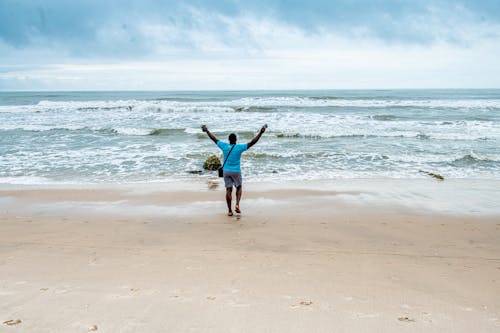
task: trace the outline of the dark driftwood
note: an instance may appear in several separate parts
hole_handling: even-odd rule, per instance
[[[420,172],[425,173],[427,175],[442,181],[443,179],[444,181],[444,177],[442,175],[434,173],[421,170],[420,171]]]

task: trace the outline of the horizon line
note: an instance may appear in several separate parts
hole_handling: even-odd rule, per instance
[[[182,89],[177,90],[175,89],[149,89],[145,90],[127,89],[106,89],[94,90],[90,89],[70,90],[65,90],[57,89],[53,90],[49,89],[32,90],[28,89],[24,90],[4,90],[0,89],[0,93],[36,92],[62,92],[66,93],[75,92],[252,92],[275,91],[345,91],[349,90],[368,91],[395,90],[500,90],[500,87],[483,87],[479,88],[475,87],[444,88],[440,87],[431,87],[427,88],[333,88],[293,89],[194,89],[190,90]]]

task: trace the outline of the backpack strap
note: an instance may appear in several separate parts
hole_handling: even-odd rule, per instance
[[[225,165],[230,154],[236,145],[237,144],[234,144],[228,153],[223,164],[221,168],[223,169],[224,165]]]

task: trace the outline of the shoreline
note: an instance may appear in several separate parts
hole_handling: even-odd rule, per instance
[[[21,321],[10,329],[44,332],[86,331],[95,325],[99,331],[142,332],[160,331],[241,332],[324,332],[399,331],[422,332],[497,332],[500,327],[500,217],[484,203],[456,211],[473,194],[484,193],[475,203],[488,196],[491,203],[498,197],[494,182],[379,181],[351,181],[279,185],[267,183],[245,184],[241,216],[226,217],[223,187],[210,189],[207,183],[154,184],[147,187],[129,184],[82,187],[0,187],[0,323]]]
[[[443,181],[432,179],[403,179],[385,178],[369,179],[348,179],[297,181],[280,181],[254,182],[244,181],[242,203],[258,199],[281,200],[291,200],[303,197],[316,197],[332,204],[341,204],[360,208],[367,207],[384,207],[403,210],[423,214],[482,217],[500,217],[500,206],[496,203],[500,195],[500,180],[492,179],[447,179]],[[121,202],[125,205],[130,204],[137,205],[150,203],[154,205],[169,207],[181,204],[195,204],[199,202],[213,202],[217,207],[224,198],[224,184],[222,179],[215,177],[184,181],[130,183],[72,184],[0,184],[0,210],[6,206],[27,200],[30,204],[43,203],[74,203],[75,207],[84,202]]]

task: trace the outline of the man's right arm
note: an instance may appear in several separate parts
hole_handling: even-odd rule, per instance
[[[201,128],[203,132],[206,132],[210,139],[216,144],[217,144],[219,140],[210,132],[206,126],[207,125],[202,125]]]

